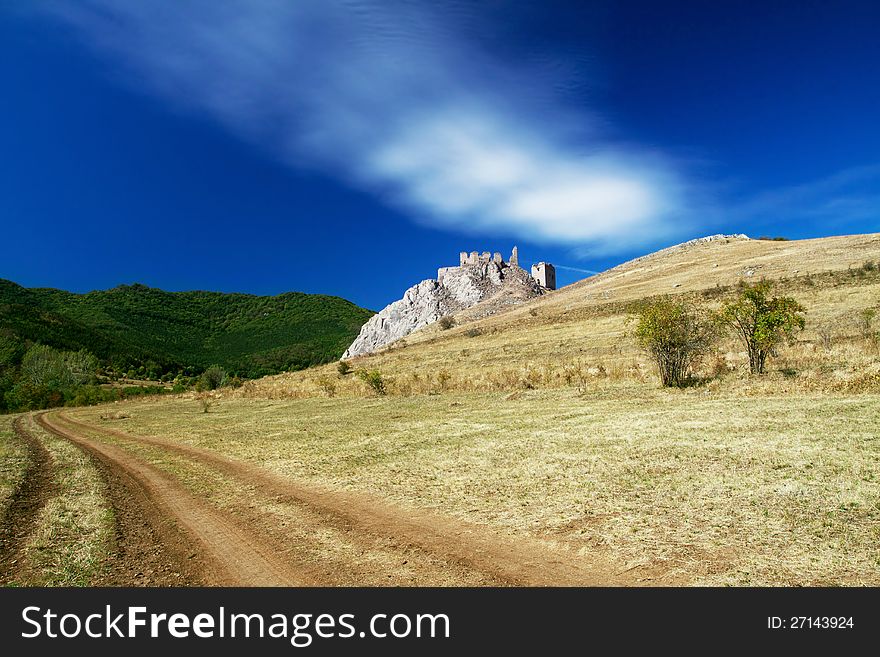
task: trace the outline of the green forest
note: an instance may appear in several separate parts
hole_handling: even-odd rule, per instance
[[[137,284],[81,294],[46,288],[26,288],[0,278],[0,412],[70,403],[87,392],[97,401],[115,395],[99,388],[115,381],[133,379],[191,384],[211,368],[221,368],[228,380],[238,380],[304,368],[338,359],[373,313],[339,297],[291,292],[275,296],[195,291],[169,292]]]

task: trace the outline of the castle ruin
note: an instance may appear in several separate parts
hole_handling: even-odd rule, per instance
[[[369,319],[362,327],[358,336],[342,356],[346,359],[373,352],[447,316],[464,317],[468,312],[471,319],[488,316],[505,308],[525,302],[555,288],[555,270],[550,263],[540,262],[532,267],[531,273],[519,266],[517,246],[513,248],[509,263],[497,252],[460,252],[458,266],[438,268],[437,280],[425,280],[407,289],[400,300],[393,302]]]
[[[540,262],[531,266],[531,274],[532,276],[542,288],[549,290],[556,290],[556,277],[555,268],[551,263]]]
[[[500,269],[505,269],[509,267],[519,268],[518,255],[518,248],[514,245],[509,262],[505,262],[500,252],[491,253],[487,251],[482,253],[475,251],[469,253],[464,251],[459,253],[459,265],[455,267],[444,267],[438,269],[437,281],[442,284],[445,277],[449,272],[465,267],[485,266],[492,263]],[[531,266],[531,276],[543,290],[556,290],[556,278],[555,269],[551,263],[540,262]]]

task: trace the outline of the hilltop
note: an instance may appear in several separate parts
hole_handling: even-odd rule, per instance
[[[642,380],[652,377],[650,364],[627,337],[628,319],[641,300],[659,295],[688,295],[710,305],[731,294],[740,281],[772,280],[780,291],[797,297],[807,308],[807,328],[791,355],[809,356],[817,368],[823,358],[858,370],[851,358],[816,352],[817,346],[832,341],[841,349],[858,334],[858,315],[862,310],[876,307],[880,298],[880,233],[787,241],[755,240],[740,236],[695,240],[631,260],[604,272],[488,316],[481,316],[478,305],[455,315],[457,326],[445,331],[436,323],[414,332],[376,354],[351,359],[352,368],[377,369],[386,374],[404,392],[429,392],[441,386],[448,389],[485,390],[565,385],[575,379],[603,373]],[[321,393],[315,382],[326,370],[319,368],[252,383],[243,394],[309,396]],[[740,351],[732,341],[723,345],[723,366],[735,370],[740,363]],[[340,386],[340,392],[365,393],[354,380],[350,387]]]
[[[291,292],[275,296],[196,291],[169,292],[137,284],[81,294],[46,288],[28,289],[0,278],[0,337],[6,357],[14,359],[30,343],[40,343],[64,350],[86,349],[117,371],[140,370],[139,374],[152,378],[183,369],[195,373],[215,364],[241,376],[254,377],[336,360],[373,313],[339,297]]]

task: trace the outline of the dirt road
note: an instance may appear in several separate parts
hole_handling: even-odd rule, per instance
[[[489,528],[421,510],[401,508],[369,495],[347,491],[325,490],[278,476],[250,463],[235,460],[218,453],[155,437],[138,436],[78,421],[61,412],[38,415],[40,426],[92,454],[115,493],[112,502],[118,518],[139,517],[151,536],[119,535],[122,552],[138,553],[137,543],[159,543],[163,558],[171,563],[179,584],[264,585],[440,584],[501,585],[623,585],[644,583],[644,572],[625,570],[602,557],[579,555],[570,550],[533,538],[503,536]],[[146,459],[144,448],[210,471],[243,490],[244,501],[230,510],[190,490],[179,479]],[[295,526],[279,523],[264,509],[275,506],[297,513]]]

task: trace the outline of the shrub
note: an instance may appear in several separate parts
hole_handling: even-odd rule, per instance
[[[873,308],[864,308],[859,314],[858,322],[860,332],[863,338],[867,340],[874,338],[875,334],[873,324],[876,317],[876,310]]]
[[[773,286],[768,282],[762,281],[753,285],[744,284],[738,297],[734,300],[725,302],[719,314],[720,322],[734,330],[748,351],[751,374],[764,374],[766,359],[783,340],[791,340],[796,332],[804,328],[805,322],[803,315],[805,308],[794,299],[789,297],[768,297]]]
[[[334,397],[336,393],[336,382],[331,378],[327,376],[321,376],[316,381],[318,385],[325,394],[329,397]]]
[[[441,330],[447,330],[455,326],[455,321],[453,317],[449,316],[441,317],[438,323]]]
[[[203,393],[198,396],[198,403],[203,413],[208,413],[210,408],[212,405],[214,400],[211,396],[205,393]]]
[[[683,387],[690,381],[693,367],[707,351],[714,340],[716,333],[714,323],[705,317],[701,311],[691,304],[683,300],[665,297],[645,305],[638,314],[635,335],[638,345],[649,354],[657,366],[662,385],[666,387]]]
[[[446,390],[447,387],[451,378],[451,375],[447,369],[441,369],[437,374],[437,379],[440,390]]]
[[[199,387],[203,390],[214,390],[225,384],[227,375],[225,370],[218,366],[215,365],[208,368],[201,376],[199,380]]]
[[[386,395],[386,384],[379,370],[358,370],[358,376],[378,395]]]
[[[482,331],[480,328],[474,327],[468,329],[465,333],[466,337],[474,338],[482,335]]]
[[[337,370],[340,376],[344,376],[348,374],[351,370],[351,365],[346,361],[340,360],[337,365]]]

